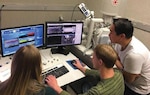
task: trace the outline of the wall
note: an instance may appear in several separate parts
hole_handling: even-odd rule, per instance
[[[94,2],[90,2],[92,1],[90,0],[86,0],[87,5],[86,5],[90,11],[94,11],[95,17],[102,17],[102,13],[100,12],[101,10],[101,4],[102,0],[92,0]]]
[[[1,27],[3,28],[19,26],[26,25],[36,24],[41,23],[45,23],[45,21],[58,21],[60,16],[61,16],[65,19],[63,20],[71,20],[71,18],[74,20],[83,19],[84,17],[82,13],[79,10],[76,5],[82,2],[85,2],[85,0],[10,0],[12,1],[7,0],[3,1],[1,0],[0,2],[0,6],[4,5],[1,12]],[[75,10],[75,11],[72,10],[76,9]],[[72,15],[73,13],[73,17]]]
[[[104,3],[104,1],[106,2],[107,1],[106,0],[91,0],[87,0],[88,7],[95,11],[95,16],[98,17],[102,17],[102,13],[99,12],[104,9],[103,8],[102,6],[104,6],[109,9],[113,8],[116,9],[112,12],[116,13],[121,16],[124,17],[128,18],[133,21],[134,27],[135,25],[135,30],[134,35],[140,40],[150,49],[150,40],[149,42],[150,38],[150,10],[149,12],[150,8],[150,0],[117,0],[118,2],[118,8],[114,7],[112,7],[112,5],[107,4]],[[111,2],[112,0],[107,0],[111,4]],[[111,10],[106,11],[108,12]]]
[[[150,49],[150,40],[149,42],[150,38],[150,10],[149,12],[150,6],[149,7],[150,3],[150,0],[127,0],[125,9],[124,14],[123,16],[128,18],[132,20],[133,21],[136,28],[135,29],[134,35],[140,40]]]

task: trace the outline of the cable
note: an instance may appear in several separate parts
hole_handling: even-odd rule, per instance
[[[0,30],[1,28],[1,19],[2,15],[1,17],[1,12],[5,5],[2,5],[0,8]]]
[[[2,5],[0,8],[0,31],[1,29],[1,19],[2,15],[1,17],[1,12],[3,8],[5,5]],[[0,41],[0,45],[1,47],[1,42]],[[0,49],[0,54],[1,52],[1,48]]]
[[[74,8],[73,7],[73,11],[71,17],[71,21],[72,21],[74,13],[74,12],[76,8],[79,4],[76,4]]]

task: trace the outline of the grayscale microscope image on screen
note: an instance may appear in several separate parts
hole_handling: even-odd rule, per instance
[[[75,45],[81,44],[82,40],[83,23],[84,22],[46,22],[46,33],[45,37],[46,43],[46,47],[49,48],[49,47],[52,48],[52,53],[61,53],[65,51],[66,46]]]

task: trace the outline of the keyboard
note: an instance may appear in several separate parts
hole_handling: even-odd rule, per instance
[[[67,73],[68,72],[70,71],[64,66],[65,65],[60,64],[59,65],[54,67],[50,69],[45,72],[42,73],[43,78],[44,78],[49,75],[53,75],[57,78]]]

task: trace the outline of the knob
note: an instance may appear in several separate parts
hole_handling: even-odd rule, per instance
[[[44,62],[43,61],[43,65],[46,65],[48,63]]]

